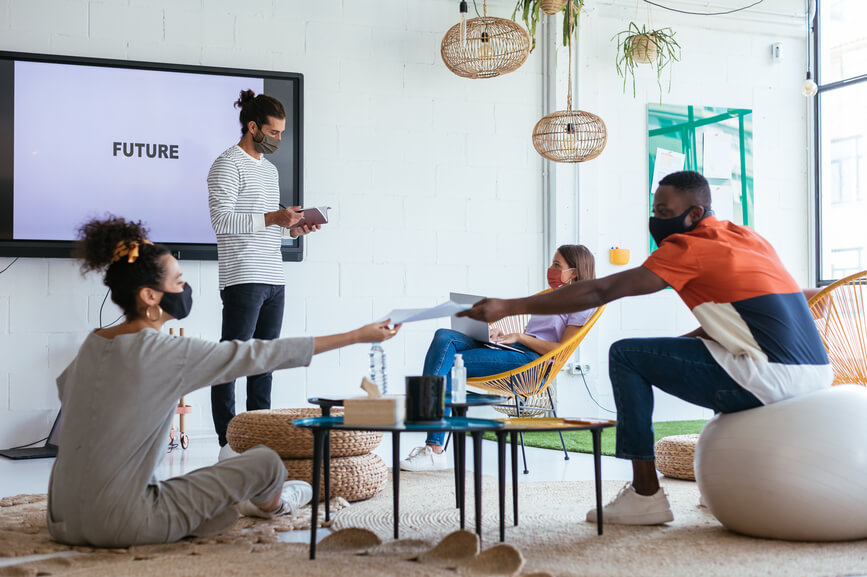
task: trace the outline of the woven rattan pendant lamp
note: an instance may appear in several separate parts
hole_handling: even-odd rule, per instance
[[[441,43],[441,54],[444,64],[456,75],[467,78],[491,78],[514,71],[526,61],[530,51],[530,41],[529,36],[522,26],[508,19],[488,17],[485,0],[483,16],[466,20],[467,4],[465,0],[461,4],[461,22],[448,30]]]
[[[607,131],[604,121],[598,116],[588,112],[572,109],[572,27],[574,23],[572,12],[572,4],[570,0],[567,17],[571,20],[568,46],[569,60],[567,109],[563,111],[556,111],[540,119],[534,128],[532,138],[534,147],[540,155],[555,162],[570,163],[583,162],[595,158],[601,154],[607,142]]]

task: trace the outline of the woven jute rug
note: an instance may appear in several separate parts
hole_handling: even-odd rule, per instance
[[[699,502],[699,493],[694,482],[663,479],[676,517],[670,525],[654,527],[605,526],[604,536],[597,536],[595,524],[586,523],[583,516],[594,501],[593,482],[520,483],[520,526],[512,525],[510,493],[507,508],[506,549],[499,549],[496,480],[484,478],[483,538],[477,550],[463,535],[449,536],[458,526],[458,512],[454,507],[453,472],[407,473],[401,474],[401,540],[392,540],[392,485],[372,499],[342,508],[335,514],[331,542],[322,541],[315,561],[308,561],[306,544],[281,543],[273,521],[244,519],[229,534],[208,540],[193,539],[170,545],[113,550],[78,549],[80,554],[0,568],[0,575],[112,576],[116,575],[191,576],[211,577],[215,574],[335,576],[472,575],[679,576],[800,576],[807,575],[840,576],[867,575],[867,541],[832,543],[798,543],[749,538],[727,532]],[[0,500],[0,555],[13,548],[20,555],[70,549],[49,541],[44,524],[44,498]],[[468,478],[467,529],[474,528],[472,482]],[[616,494],[621,482],[604,482],[605,500]]]

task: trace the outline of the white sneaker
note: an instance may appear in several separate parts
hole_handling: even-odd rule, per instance
[[[661,487],[653,496],[644,496],[637,493],[631,483],[627,483],[620,491],[615,498],[603,507],[603,522],[609,522],[615,524],[640,525],[655,525],[673,521],[673,514],[665,491]],[[597,513],[595,508],[587,512],[586,518],[587,522],[597,522]]]
[[[249,500],[239,503],[237,506],[239,513],[246,516],[263,518],[268,519],[289,515],[295,515],[298,509],[310,502],[312,498],[312,488],[310,484],[303,481],[294,480],[285,482],[281,494],[281,504],[275,511],[269,512],[265,512]]]
[[[400,469],[407,471],[426,471],[441,470],[449,468],[445,451],[437,454],[429,444],[422,447],[418,447],[412,450],[408,458],[400,461]]]
[[[241,454],[236,452],[227,444],[220,448],[218,458],[218,462],[223,461],[230,458],[235,457]]]

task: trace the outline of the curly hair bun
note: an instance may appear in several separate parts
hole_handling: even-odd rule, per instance
[[[142,241],[146,239],[149,231],[140,221],[134,222],[112,215],[108,215],[102,219],[94,219],[82,225],[78,230],[78,241],[74,256],[82,261],[82,268],[84,272],[102,270],[111,264],[115,248],[121,242]]]
[[[240,96],[238,100],[233,104],[237,108],[242,108],[248,103],[256,98],[255,92],[250,89],[240,91]]]

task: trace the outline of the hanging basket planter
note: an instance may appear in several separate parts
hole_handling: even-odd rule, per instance
[[[553,15],[559,13],[566,5],[567,0],[540,0],[541,8],[544,13],[548,15]]]
[[[654,34],[641,34],[630,38],[629,43],[629,49],[631,52],[633,61],[637,63],[650,63],[656,60],[658,53],[658,40]]]

